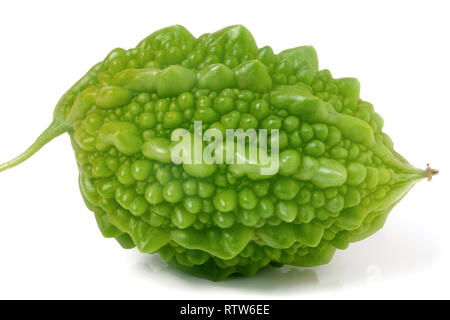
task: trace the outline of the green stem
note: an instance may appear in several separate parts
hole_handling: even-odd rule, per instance
[[[68,126],[66,124],[57,122],[53,122],[36,140],[27,150],[20,155],[13,159],[7,162],[0,165],[0,172],[1,172],[16,166],[23,162],[29,158],[42,148],[42,147],[55,138],[66,132],[68,130]]]

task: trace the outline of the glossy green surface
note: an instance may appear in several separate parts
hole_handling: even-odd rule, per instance
[[[96,65],[61,98],[55,110],[53,123],[24,154],[0,167],[0,172],[25,160],[53,138],[65,132],[70,134],[80,173],[80,190],[89,209],[93,211],[100,230],[105,237],[114,238],[125,248],[137,247],[143,253],[159,253],[165,261],[185,271],[215,280],[222,280],[234,273],[249,276],[268,265],[315,266],[328,263],[337,249],[344,249],[353,241],[364,239],[382,227],[391,209],[428,172],[414,168],[394,151],[390,138],[383,131],[383,121],[371,104],[359,98],[359,81],[352,78],[334,79],[328,70],[319,70],[316,52],[310,45],[291,49],[275,54],[269,46],[258,48],[250,32],[242,26],[233,26],[196,38],[179,25],[156,31],[131,50],[115,49],[101,62]],[[195,119],[203,121],[204,128],[231,129],[280,129],[280,167],[277,174],[263,177],[257,175],[251,166],[204,164],[196,165],[171,163],[171,132],[178,127],[192,131]]]

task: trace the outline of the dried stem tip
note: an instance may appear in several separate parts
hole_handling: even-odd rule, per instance
[[[431,181],[433,176],[437,175],[439,172],[438,170],[434,169],[431,168],[429,164],[427,164],[426,173],[427,171],[427,180],[430,181]]]

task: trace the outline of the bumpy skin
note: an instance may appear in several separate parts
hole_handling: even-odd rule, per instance
[[[275,55],[269,46],[258,48],[250,32],[242,26],[232,26],[196,39],[184,28],[178,25],[156,31],[131,50],[115,49],[100,63],[96,65],[62,97],[55,110],[54,123],[40,139],[42,143],[66,131],[70,134],[80,172],[79,182],[82,195],[89,209],[94,212],[100,230],[105,237],[114,238],[125,248],[136,247],[144,253],[158,253],[167,262],[185,271],[214,280],[222,280],[233,274],[249,276],[268,265],[315,266],[328,263],[337,249],[344,249],[352,242],[366,238],[382,227],[391,209],[426,172],[413,167],[394,151],[390,138],[382,132],[383,120],[374,110],[373,106],[359,98],[359,81],[353,78],[334,79],[328,70],[319,70],[315,50],[308,46],[290,49]],[[170,158],[170,134],[176,128],[185,128],[192,131],[194,119],[203,121],[204,128],[233,129],[280,129],[280,170],[276,175],[263,177],[225,165],[174,165]]]

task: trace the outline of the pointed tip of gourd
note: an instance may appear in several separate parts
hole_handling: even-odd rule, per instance
[[[64,133],[68,130],[68,127],[64,124],[57,122],[53,122],[36,140],[27,150],[15,158],[11,160],[0,165],[0,172],[5,171],[18,165],[27,160],[37,152],[45,145],[55,138]]]

